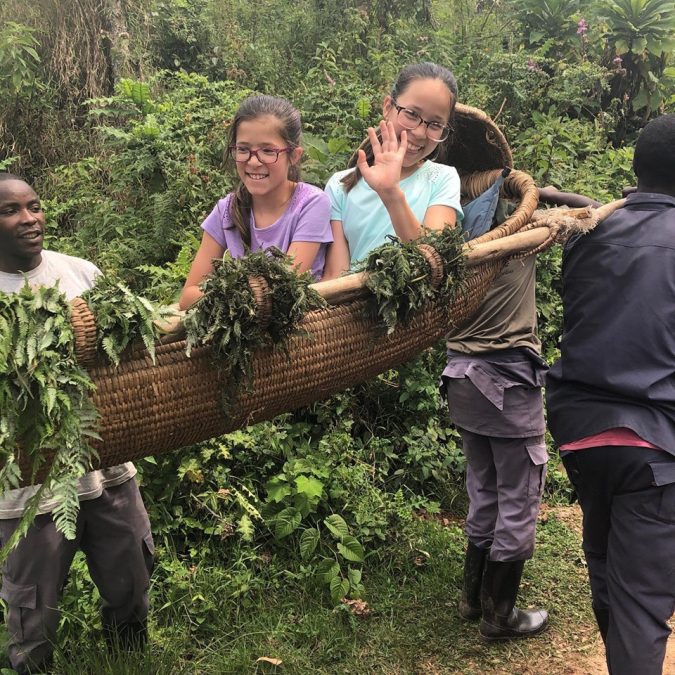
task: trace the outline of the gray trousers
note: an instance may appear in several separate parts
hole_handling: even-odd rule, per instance
[[[537,436],[526,438],[503,438],[484,436],[460,428],[467,465],[467,490],[470,502],[465,528],[469,540],[477,547],[491,550],[489,556],[492,561],[517,561],[531,558],[534,550],[536,522],[545,481],[547,455],[543,437]]]
[[[68,541],[56,530],[51,514],[38,515],[25,538],[10,555],[4,567],[0,596],[7,604],[6,621],[9,635],[8,652],[12,667],[21,673],[37,670],[50,661],[54,647],[59,619],[58,603],[75,553],[79,548],[84,552],[90,574],[100,593],[102,601],[102,617],[104,628],[114,631],[126,625],[145,624],[148,611],[148,590],[154,550],[149,520],[135,480],[131,479],[120,485],[105,489],[99,498],[80,502],[76,540]],[[18,519],[0,520],[0,540],[5,543],[18,524]]]
[[[563,462],[577,493],[583,513],[583,546],[587,562],[594,609],[609,611],[606,647],[608,670],[613,675],[660,675],[670,632],[667,622],[675,610],[675,458],[665,452],[641,447],[618,446],[590,448],[563,454]]]

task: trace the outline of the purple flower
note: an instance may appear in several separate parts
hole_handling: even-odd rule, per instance
[[[586,20],[582,18],[578,21],[576,34],[583,35],[588,31],[588,24]]]
[[[622,66],[623,61],[621,57],[617,55],[612,61],[612,62],[617,68]]]
[[[534,60],[530,58],[527,62],[527,70],[533,72],[539,71],[540,69],[538,65]]]

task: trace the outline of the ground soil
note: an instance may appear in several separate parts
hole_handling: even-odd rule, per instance
[[[603,644],[595,623],[577,626],[577,633],[572,641],[579,648],[570,647],[570,634],[557,634],[553,631],[547,632],[547,639],[555,646],[553,653],[559,655],[554,660],[544,659],[522,666],[516,671],[511,668],[507,670],[500,667],[488,671],[484,669],[475,671],[477,664],[467,662],[467,672],[479,672],[484,675],[608,675]],[[567,506],[550,506],[545,503],[541,504],[540,521],[554,518],[562,523],[570,530],[578,535],[580,543],[582,536],[582,515],[578,504]],[[670,637],[664,662],[662,675],[675,675],[675,615],[670,622],[673,633]],[[429,514],[423,512],[417,515],[423,518],[438,520],[444,526],[462,527],[464,522],[461,517],[449,513]],[[414,675],[438,675],[449,672],[433,658],[419,665]]]
[[[570,654],[565,669],[558,675],[607,675],[603,645],[599,633],[592,653]],[[542,506],[542,517],[553,516],[563,523],[570,529],[577,532],[581,538],[581,512],[578,505],[553,507]],[[663,669],[663,675],[675,675],[675,633],[672,633],[668,642],[668,647]],[[675,629],[675,616],[671,621],[671,628]]]

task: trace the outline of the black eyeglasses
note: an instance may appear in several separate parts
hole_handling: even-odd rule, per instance
[[[233,145],[228,148],[235,162],[240,163],[248,162],[253,155],[263,164],[271,164],[276,163],[280,154],[294,149],[292,147],[280,148],[263,148],[253,149],[248,147]]]
[[[447,139],[451,131],[450,127],[446,124],[434,121],[428,121],[422,118],[416,111],[399,105],[395,102],[392,103],[397,112],[397,119],[399,124],[406,130],[414,130],[422,124],[426,124],[426,134],[429,139],[436,141],[441,142]]]

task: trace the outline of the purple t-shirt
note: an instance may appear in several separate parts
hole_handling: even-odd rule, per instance
[[[286,253],[293,242],[317,242],[321,245],[312,265],[312,273],[315,279],[320,279],[322,275],[327,247],[333,240],[330,222],[330,199],[321,189],[299,181],[286,209],[279,219],[266,228],[256,228],[253,213],[251,213],[251,250],[254,251],[274,246]],[[200,227],[235,258],[243,256],[245,252],[244,245],[240,234],[232,222],[230,215],[231,193],[225,198],[220,200]]]

